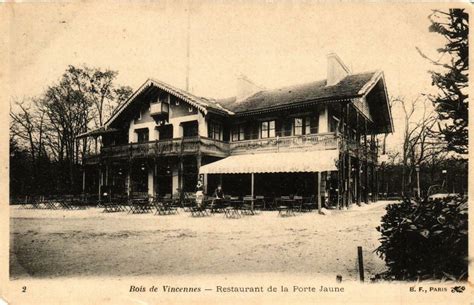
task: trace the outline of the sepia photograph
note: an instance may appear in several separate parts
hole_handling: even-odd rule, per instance
[[[5,86],[2,108],[5,140],[2,179],[6,239],[0,247],[6,263],[5,281],[0,286],[0,304],[235,303],[321,304],[371,303],[385,295],[387,304],[473,304],[468,243],[469,19],[470,7],[462,3],[355,3],[323,4],[316,1],[182,1],[107,1],[15,3],[0,3],[6,60],[0,77]]]

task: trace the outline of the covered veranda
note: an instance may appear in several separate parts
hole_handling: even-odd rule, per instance
[[[319,151],[288,152],[274,153],[263,153],[239,155],[234,155],[218,161],[200,167],[199,173],[205,176],[207,183],[207,192],[210,196],[218,184],[222,185],[225,195],[238,196],[264,197],[273,199],[279,197],[292,196],[312,197],[317,204],[318,210],[321,210],[326,193],[331,173],[338,170],[336,166],[339,156],[338,150],[323,150]]]

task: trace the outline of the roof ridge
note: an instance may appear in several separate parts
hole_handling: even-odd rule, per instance
[[[250,96],[245,99],[249,99],[253,96],[261,92],[265,92],[276,91],[294,87],[309,85],[315,83],[326,81],[327,81],[327,78],[323,79],[322,79],[301,83],[293,84],[275,88],[266,88],[257,92]],[[382,72],[383,71],[379,69],[375,69],[375,70],[366,71],[362,72],[349,74],[344,77],[341,81],[347,78],[348,77],[372,73]],[[237,97],[233,95],[234,96],[229,96],[220,98],[216,98],[213,100],[220,101],[220,100],[233,99]],[[334,85],[332,86],[337,86],[339,83]]]

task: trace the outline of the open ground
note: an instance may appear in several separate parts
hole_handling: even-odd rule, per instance
[[[226,219],[223,214],[216,214],[209,217],[195,218],[181,210],[178,215],[156,216],[150,214],[104,213],[98,207],[75,211],[26,209],[12,205],[10,212],[10,275],[12,279],[33,277],[38,278],[104,276],[126,276],[231,274],[238,273],[278,273],[336,277],[340,275],[346,280],[358,280],[357,259],[357,246],[363,246],[365,272],[366,278],[385,270],[384,262],[374,253],[380,236],[376,229],[388,202],[379,202],[342,211],[332,211],[331,215],[319,215],[315,212],[298,214],[292,217],[278,217],[277,212],[265,211],[253,216],[247,216],[237,219]]]

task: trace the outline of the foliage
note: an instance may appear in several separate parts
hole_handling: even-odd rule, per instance
[[[419,202],[406,200],[399,204],[391,204],[386,207],[387,212],[382,218],[382,225],[376,228],[383,235],[380,239],[381,244],[376,250],[380,257],[384,259],[388,268],[385,277],[398,280],[442,279],[463,280],[467,279],[468,261],[468,205],[467,198],[455,198],[432,201],[424,200]]]
[[[109,118],[113,111],[126,101],[132,92],[130,87],[116,85],[116,79],[118,72],[106,69],[69,66],[65,71],[57,83],[50,85],[41,96],[20,100],[14,100],[11,105],[10,114],[10,144],[14,143],[14,148],[22,153],[11,152],[11,177],[18,180],[17,187],[10,188],[13,194],[34,192],[38,194],[67,192],[71,193],[80,191],[81,187],[80,174],[80,158],[90,151],[91,143],[86,140],[80,143],[76,140],[78,135],[100,126]],[[16,175],[17,171],[26,173],[26,169],[30,175]]]
[[[432,84],[438,88],[439,94],[430,97],[435,106],[439,118],[445,125],[439,125],[441,139],[447,142],[447,150],[465,154],[468,152],[468,96],[467,92],[468,82],[469,60],[468,35],[469,31],[468,14],[464,9],[450,9],[448,13],[436,10],[430,17],[431,22],[430,31],[442,35],[446,40],[446,46],[437,50],[441,55],[440,59],[436,61],[429,59],[433,64],[441,68],[441,71],[431,71],[432,80]],[[428,57],[420,52],[423,57],[428,58]]]

